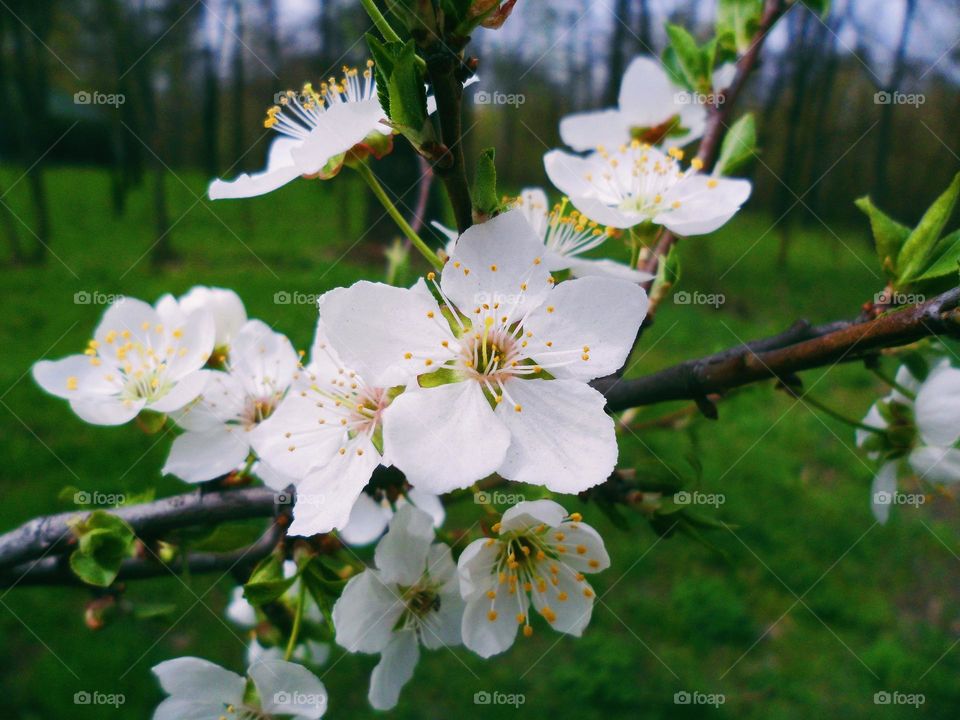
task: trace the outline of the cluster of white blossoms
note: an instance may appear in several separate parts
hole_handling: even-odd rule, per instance
[[[903,474],[912,472],[919,480],[931,483],[953,484],[960,480],[960,370],[953,367],[946,358],[933,367],[921,383],[907,366],[902,366],[896,375],[894,388],[888,396],[872,405],[862,423],[864,427],[856,431],[856,444],[867,451],[869,458],[881,464],[871,487],[871,506],[876,519],[882,523],[886,522],[898,488],[898,480]]]
[[[34,365],[33,375],[42,388],[68,402],[80,419],[113,426],[136,420],[152,432],[163,428],[175,435],[163,471],[190,483],[254,480],[296,498],[287,535],[310,537],[335,532],[346,546],[377,543],[373,567],[359,571],[353,561],[338,569],[328,586],[343,590],[326,616],[323,602],[302,603],[316,591],[291,561],[283,569],[291,586],[277,602],[312,630],[308,639],[293,637],[282,654],[273,635],[258,636],[265,614],[236,590],[227,616],[251,632],[248,679],[194,657],[170,661],[153,668],[169,698],[158,707],[154,719],[319,718],[327,707],[324,685],[298,662],[317,667],[327,659],[330,639],[349,651],[379,654],[368,697],[378,710],[395,706],[423,648],[463,646],[485,658],[508,650],[518,634],[533,635],[535,614],[556,631],[578,637],[590,621],[596,593],[585,577],[611,564],[598,532],[548,498],[519,503],[457,556],[437,532],[445,518],[442,496],[491,477],[533,485],[538,496],[579,493],[607,481],[619,460],[615,424],[592,381],[623,370],[648,310],[651,274],[632,265],[597,256],[624,229],[651,222],[685,235],[710,233],[728,221],[750,194],[749,182],[705,175],[697,158],[684,170],[682,146],[700,137],[706,110],[676,89],[654,60],[637,59],[626,73],[618,109],[565,118],[560,135],[579,155],[554,150],[544,158],[551,181],[567,195],[553,205],[541,188],[526,188],[496,216],[450,237],[443,266],[406,288],[364,280],[321,296],[312,348],[299,354],[286,336],[248,314],[234,291],[198,286],[179,298],[167,294],[154,305],[126,298],[109,307],[83,353]],[[390,149],[393,134],[369,65],[362,71],[345,68],[342,78],[280,94],[264,125],[278,132],[264,172],[210,184],[210,198],[240,198],[271,192],[298,177],[331,178],[347,160],[361,163]],[[370,483],[378,467],[393,467],[400,486]]]

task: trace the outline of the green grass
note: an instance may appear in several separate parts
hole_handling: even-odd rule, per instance
[[[957,513],[953,503],[940,498],[920,510],[897,509],[886,527],[875,526],[867,503],[872,468],[852,448],[852,431],[829,418],[819,418],[767,383],[736,393],[721,403],[718,423],[696,418],[684,427],[622,435],[623,464],[657,476],[667,472],[656,456],[689,479],[688,456],[702,460],[701,491],[725,494],[725,503],[712,515],[730,525],[707,536],[723,556],[683,536],[659,539],[639,514],[630,515],[630,531],[617,530],[592,506],[579,507],[606,537],[614,565],[595,582],[601,600],[584,639],[561,638],[543,628],[488,663],[462,650],[425,653],[395,715],[402,718],[476,716],[473,694],[482,690],[525,694],[525,709],[540,717],[610,718],[639,713],[645,718],[953,717],[959,701],[960,649],[955,649],[960,609]],[[290,335],[297,347],[308,346],[316,314],[313,305],[276,305],[277,291],[315,293],[365,277],[382,277],[381,236],[364,238],[365,193],[350,177],[326,184],[299,182],[273,195],[244,203],[195,203],[204,182],[187,175],[186,186],[170,177],[170,210],[180,265],[158,272],[142,256],[154,240],[148,192],[137,190],[123,219],[111,217],[106,176],[95,170],[63,169],[48,174],[56,258],[41,268],[0,269],[4,306],[0,318],[1,530],[61,508],[57,494],[68,484],[91,490],[172,494],[186,488],[159,473],[170,439],[143,435],[133,427],[95,428],[78,421],[63,403],[40,392],[27,373],[34,360],[76,352],[91,334],[103,307],[73,303],[75,292],[121,293],[150,300],[201,283],[236,287],[251,313]],[[221,620],[230,580],[169,578],[131,585],[123,597],[131,606],[168,601],[177,607],[169,618],[139,622],[121,614],[96,633],[85,629],[82,613],[92,594],[78,589],[15,589],[0,597],[4,718],[146,718],[162,697],[148,669],[163,659],[193,653],[242,670],[243,638]],[[774,266],[776,233],[766,233],[770,219],[745,214],[712,238],[684,241],[682,289],[726,295],[721,309],[665,303],[629,371],[636,375],[783,329],[799,316],[815,322],[850,316],[879,288],[862,227],[834,228],[849,250],[821,226],[797,232],[788,269]],[[371,717],[365,690],[375,657],[334,655],[323,679],[331,693],[330,718]],[[806,385],[820,399],[859,418],[882,389],[860,367],[846,366],[805,374]],[[76,690],[124,693],[128,701],[120,711],[73,706]],[[926,694],[922,709],[874,706],[873,694],[883,689]],[[675,691],[725,693],[721,709],[674,705]],[[22,184],[4,199],[27,224],[32,223]],[[472,506],[455,509],[450,526],[471,524]],[[487,706],[484,717],[515,718],[514,707]],[[683,406],[678,404],[641,410],[642,421]],[[3,171],[3,185],[10,188],[19,173]]]

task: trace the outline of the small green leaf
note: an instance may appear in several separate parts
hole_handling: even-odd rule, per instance
[[[390,103],[390,117],[393,122],[408,129],[421,131],[427,119],[426,97],[424,87],[424,81],[416,62],[416,49],[412,40],[403,45],[402,51],[396,56],[392,70],[389,75],[388,80]]]
[[[898,256],[897,264],[901,284],[909,282],[921,273],[955,207],[960,190],[960,173],[958,173],[948,188],[930,207],[905,242]]]
[[[706,65],[705,56],[690,33],[684,27],[671,23],[667,23],[666,30],[669,38],[671,47],[675,50],[678,63],[689,86],[693,88],[699,88],[705,79],[709,81],[709,76],[705,73]]]
[[[876,249],[881,265],[890,276],[895,278],[897,274],[897,258],[911,231],[908,227],[894,220],[876,207],[868,195],[855,200],[855,205],[869,217]]]
[[[285,594],[297,579],[297,574],[289,578],[284,577],[283,562],[279,556],[273,554],[258,563],[244,587],[244,596],[253,606],[260,606],[278,599]]]
[[[933,280],[951,276],[956,276],[960,270],[960,229],[941,239],[932,255],[932,260],[920,276],[911,281],[920,282]]]
[[[106,588],[114,581],[124,560],[132,555],[136,539],[134,531],[126,521],[99,509],[83,519],[79,519],[71,524],[71,528],[78,541],[77,549],[71,554],[69,562],[72,570],[80,579],[89,584]]]
[[[474,210],[487,216],[492,215],[499,209],[499,200],[496,185],[495,148],[487,148],[480,154],[475,173],[473,191]]]
[[[718,37],[726,36],[724,43],[729,39],[730,43],[738,53],[743,54],[750,46],[757,29],[763,7],[763,0],[718,0],[716,15],[716,30]]]
[[[753,113],[747,113],[731,126],[724,138],[714,172],[718,175],[729,175],[752,159],[757,151],[756,145],[757,139],[755,118]]]
[[[392,73],[396,56],[403,47],[402,43],[384,43],[375,34],[367,32],[365,38],[374,63],[374,71],[378,94],[381,106],[389,111],[390,105],[388,83],[388,79]]]

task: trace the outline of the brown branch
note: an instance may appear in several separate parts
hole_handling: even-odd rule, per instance
[[[926,302],[891,312],[871,320],[832,323],[815,327],[802,322],[777,336],[741,345],[701,359],[687,361],[645,377],[627,380],[613,377],[595,381],[594,386],[606,395],[610,411],[676,400],[695,400],[708,406],[707,395],[725,392],[744,385],[773,378],[789,382],[797,372],[857,360],[885,348],[897,347],[937,335],[960,337],[960,288],[956,288]]]

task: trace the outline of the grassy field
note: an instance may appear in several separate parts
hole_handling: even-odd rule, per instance
[[[766,384],[740,392],[721,403],[719,423],[695,418],[685,427],[624,433],[621,444],[622,463],[656,475],[666,472],[657,457],[681,472],[692,454],[703,462],[701,491],[724,494],[725,504],[710,513],[730,526],[708,535],[723,555],[682,536],[660,540],[639,514],[628,532],[615,529],[593,506],[578,507],[606,538],[614,565],[595,582],[601,599],[585,637],[578,641],[539,631],[490,663],[463,651],[426,653],[395,714],[397,718],[516,717],[514,706],[474,706],[475,692],[522,693],[534,716],[590,720],[639,714],[643,718],[955,717],[960,703],[960,565],[956,506],[940,497],[920,509],[898,508],[885,528],[875,524],[867,503],[872,467],[852,449],[852,430],[815,414]],[[150,300],[201,283],[238,288],[251,315],[275,324],[301,348],[309,344],[316,312],[311,304],[276,304],[276,292],[313,294],[365,277],[383,277],[381,248],[365,232],[366,197],[351,177],[327,184],[300,182],[271,196],[240,204],[198,202],[202,178],[169,179],[172,235],[181,263],[160,271],[144,255],[154,240],[146,190],[134,192],[126,218],[111,217],[106,175],[94,170],[64,169],[48,174],[56,257],[40,268],[0,269],[0,435],[4,460],[0,474],[0,531],[65,506],[57,498],[64,486],[100,491],[176,493],[185,486],[159,474],[170,439],[142,435],[135,427],[94,428],[77,420],[63,403],[40,392],[27,373],[33,361],[79,351],[104,308],[75,302],[75,293],[125,294]],[[72,589],[15,589],[0,595],[0,688],[6,717],[22,720],[54,718],[147,718],[162,696],[148,669],[163,659],[193,653],[241,670],[245,639],[220,619],[231,586],[228,579],[171,577],[130,586],[129,603],[173,603],[172,615],[142,622],[123,615],[95,633],[84,628],[83,611],[91,593]],[[776,239],[768,218],[744,214],[711,239],[685,241],[683,290],[724,294],[722,307],[664,305],[629,371],[637,375],[782,329],[799,316],[821,321],[850,316],[879,288],[863,227],[833,228],[848,248],[821,226],[796,233],[788,269],[774,266]],[[334,654],[323,677],[331,696],[330,718],[370,717],[365,690],[375,658]],[[805,375],[814,396],[858,418],[883,388],[861,369],[850,365]],[[125,694],[121,709],[76,707],[72,697],[78,690]],[[879,690],[925,694],[922,707],[874,705]],[[675,692],[723,693],[720,708],[674,704]],[[23,184],[4,199],[27,224],[32,223]],[[646,408],[636,420],[641,423],[683,406]],[[469,517],[473,506],[453,511],[452,526]],[[4,188],[12,186],[20,173],[0,172]]]

